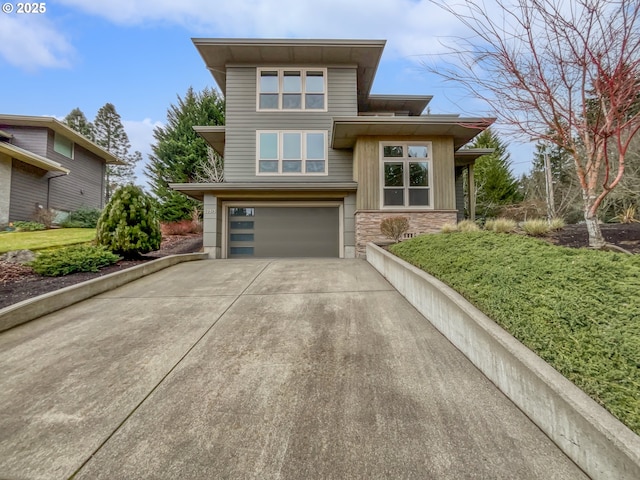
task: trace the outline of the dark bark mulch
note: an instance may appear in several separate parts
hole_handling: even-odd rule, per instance
[[[640,254],[640,223],[635,223],[626,224],[602,224],[601,229],[604,237],[607,242],[635,254]],[[585,224],[566,225],[563,229],[548,236],[547,240],[554,244],[567,247],[576,248],[588,248],[588,234]]]
[[[59,277],[45,277],[35,274],[28,268],[11,264],[0,262],[0,272],[6,275],[0,275],[0,309],[27,299],[98,277],[166,256],[176,254],[199,252],[202,248],[202,235],[189,235],[179,236],[175,235],[163,238],[160,250],[143,255],[139,259],[131,260],[122,260],[113,265],[103,268],[98,272],[82,272]]]

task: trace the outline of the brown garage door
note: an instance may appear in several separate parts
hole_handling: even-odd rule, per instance
[[[339,207],[265,207],[257,206],[255,207],[229,207],[228,242],[228,258],[255,257],[339,257]]]

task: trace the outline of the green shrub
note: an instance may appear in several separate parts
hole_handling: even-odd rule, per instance
[[[524,221],[521,226],[523,230],[527,235],[536,237],[539,236],[543,236],[549,233],[551,229],[549,224],[546,220],[540,219],[533,220]]]
[[[491,219],[486,221],[485,226],[485,230],[492,231],[496,233],[510,233],[515,231],[517,227],[517,223],[513,220],[505,218],[497,218],[495,219]]]
[[[463,220],[457,224],[457,227],[458,231],[463,232],[470,232],[479,231],[480,227],[474,222],[470,220]]]
[[[66,219],[61,224],[62,227],[67,228],[96,228],[101,212],[99,209],[94,209],[86,207],[81,207],[80,209],[70,212]]]
[[[80,245],[40,253],[30,265],[35,272],[44,276],[61,276],[77,272],[96,272],[102,267],[116,263],[120,258],[102,246]]]
[[[34,231],[45,230],[46,228],[44,224],[38,222],[24,221],[17,221],[13,222],[13,226],[17,232],[23,231],[25,232],[30,231]]]
[[[160,224],[154,206],[153,200],[138,187],[131,184],[120,188],[114,193],[101,215],[97,225],[97,243],[126,258],[131,258],[160,248],[161,238]]]

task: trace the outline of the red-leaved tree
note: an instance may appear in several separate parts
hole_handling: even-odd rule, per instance
[[[474,95],[487,102],[501,121],[526,137],[555,144],[569,152],[574,161],[577,178],[582,190],[584,217],[588,229],[590,247],[601,248],[606,245],[598,223],[597,212],[604,198],[621,182],[625,169],[625,158],[633,138],[640,128],[640,2],[636,0],[515,0],[511,2],[496,0],[498,8],[489,10],[483,0],[469,0],[455,4],[445,0],[431,0],[437,5],[456,16],[471,32],[468,36],[455,38],[448,50],[449,62],[430,64],[428,69],[448,80],[458,82]]]

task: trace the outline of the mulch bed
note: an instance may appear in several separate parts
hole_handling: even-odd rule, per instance
[[[143,256],[137,260],[123,260],[114,265],[102,269],[96,273],[90,272],[78,273],[60,277],[43,277],[35,274],[27,267],[0,262],[0,308],[46,293],[113,272],[122,270],[136,265],[172,254],[191,253],[200,251],[202,247],[202,235],[188,235],[180,236],[174,235],[164,238],[160,250]],[[635,254],[640,254],[640,222],[630,224],[605,224],[601,226],[606,241]],[[588,236],[585,224],[576,225],[567,225],[563,229],[548,236],[546,240],[557,245],[574,248],[588,248]]]
[[[24,300],[88,280],[125,269],[169,255],[199,252],[202,248],[202,235],[167,236],[163,239],[160,250],[144,255],[139,259],[133,260],[122,260],[113,265],[103,268],[98,272],[82,272],[59,277],[43,277],[32,272],[30,268],[19,265],[4,262],[0,262],[0,309]]]

